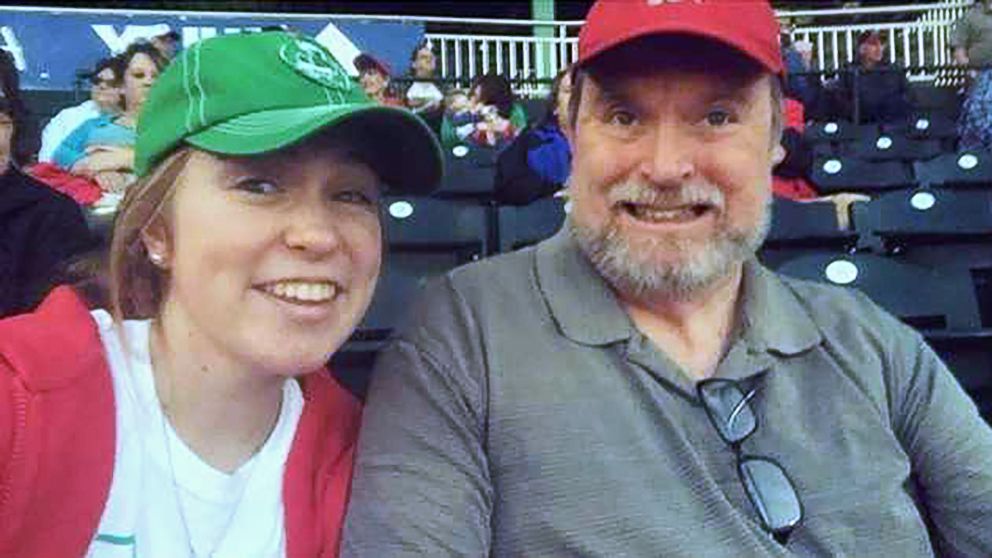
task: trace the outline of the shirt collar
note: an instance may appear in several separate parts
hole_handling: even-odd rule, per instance
[[[821,333],[807,310],[795,293],[777,274],[768,270],[755,259],[745,262],[743,274],[743,314],[741,322],[741,336],[752,352],[762,352],[771,351],[786,355],[798,354],[820,343],[822,339]]]
[[[611,289],[582,252],[567,225],[555,236],[539,245],[536,250],[536,270],[539,287],[548,305],[553,319],[564,336],[578,343],[589,345],[604,345],[631,338],[636,330]],[[820,343],[821,334],[808,312],[791,289],[777,276],[753,259],[745,263],[743,281],[743,319],[741,323],[742,337],[751,352],[773,351],[786,355],[796,354]]]
[[[617,300],[612,290],[582,252],[567,224],[552,238],[538,245],[536,252],[536,270],[539,287],[549,307],[550,312],[562,335],[578,343],[589,345],[604,345],[630,338],[634,331],[633,325]]]

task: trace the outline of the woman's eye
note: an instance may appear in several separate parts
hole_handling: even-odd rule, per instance
[[[362,205],[376,205],[377,201],[375,197],[362,190],[355,189],[357,190],[344,190],[337,193],[334,197],[335,200]]]
[[[711,126],[723,126],[731,122],[731,115],[728,110],[720,109],[713,109],[706,114],[706,123]]]
[[[262,179],[243,179],[238,181],[236,187],[240,190],[253,194],[266,195],[278,193],[280,189],[275,183]]]

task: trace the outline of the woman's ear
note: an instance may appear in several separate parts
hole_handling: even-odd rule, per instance
[[[785,148],[780,144],[776,144],[773,149],[772,158],[773,165],[777,165],[781,163],[785,158],[787,154]]]
[[[160,214],[147,226],[141,231],[141,240],[147,252],[149,261],[158,268],[163,269],[167,269],[170,267],[172,258],[170,236],[164,219]]]

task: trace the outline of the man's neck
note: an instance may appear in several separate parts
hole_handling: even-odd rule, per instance
[[[742,279],[742,264],[737,264],[732,272],[709,287],[688,298],[675,298],[656,295],[648,299],[635,299],[619,295],[621,304],[637,328],[679,365],[693,379],[699,380],[712,376],[728,348],[735,323]]]
[[[186,444],[206,462],[219,470],[231,472],[250,458],[264,443],[275,424],[281,406],[283,377],[250,368],[244,363],[239,363],[212,348],[204,335],[182,325],[190,322],[177,320],[167,310],[152,326],[150,349],[156,388],[162,406],[173,427]]]

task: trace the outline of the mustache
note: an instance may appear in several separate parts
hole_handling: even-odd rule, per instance
[[[725,204],[725,196],[720,189],[708,184],[698,183],[691,183],[676,187],[670,187],[658,188],[642,182],[634,181],[625,181],[611,187],[608,192],[607,198],[611,206],[630,204],[660,206],[705,205],[719,209],[723,209]]]

